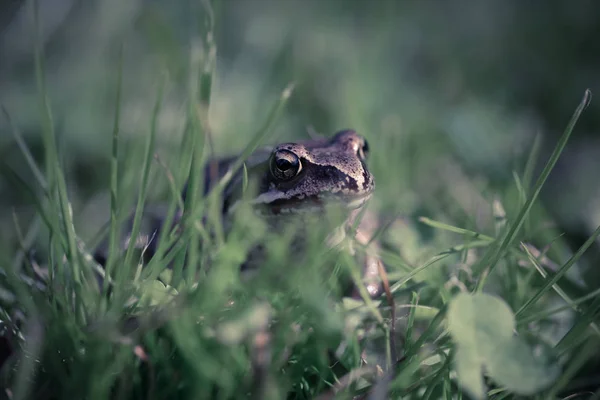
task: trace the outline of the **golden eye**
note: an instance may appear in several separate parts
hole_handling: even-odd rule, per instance
[[[300,172],[302,168],[300,160],[296,154],[287,150],[278,150],[271,155],[270,166],[271,174],[277,179],[285,181],[293,178]]]

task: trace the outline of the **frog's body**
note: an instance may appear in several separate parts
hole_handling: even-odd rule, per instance
[[[351,130],[343,130],[328,139],[315,139],[302,142],[280,144],[272,148],[266,148],[258,150],[245,160],[248,181],[255,185],[256,195],[250,199],[243,196],[244,176],[241,172],[233,177],[223,191],[222,213],[225,223],[241,201],[247,201],[258,214],[274,227],[293,216],[307,213],[314,214],[323,211],[326,206],[340,206],[348,214],[347,222],[351,222],[373,193],[375,182],[365,163],[368,147],[364,138]],[[145,231],[136,238],[136,247],[145,249],[146,255],[151,257],[154,253],[158,236],[163,223],[163,212],[154,210],[145,215],[147,225]],[[210,161],[205,168],[203,195],[207,195],[217,182],[223,177],[237,157],[230,157]],[[378,260],[368,258],[365,262],[366,273],[370,275],[376,274]],[[106,248],[102,247],[95,255],[97,260],[102,263],[106,258]],[[373,296],[378,293],[379,283],[366,285]],[[369,235],[359,230],[356,236],[359,241],[364,242],[369,239]],[[124,244],[128,244],[131,238],[126,237]],[[187,196],[187,186],[182,196]]]

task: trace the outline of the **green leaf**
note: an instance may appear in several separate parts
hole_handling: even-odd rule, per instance
[[[448,327],[457,347],[455,364],[461,386],[475,398],[483,398],[485,394],[485,387],[482,376],[483,368],[495,382],[513,392],[522,395],[533,394],[550,384],[559,374],[558,366],[549,365],[546,359],[534,356],[528,345],[513,334],[515,323],[513,312],[503,300],[487,294],[470,294],[462,293],[455,297],[449,305],[448,316]]]
[[[527,395],[532,394],[546,387],[555,381],[560,372],[558,365],[549,365],[548,360],[544,357],[534,357],[531,349],[525,342],[515,338],[515,339],[503,344],[496,355],[490,359],[487,366],[491,377],[499,384],[518,394]]]
[[[153,280],[143,286],[144,290],[139,303],[145,304],[144,303],[150,306],[163,305],[172,300],[177,293],[176,289],[170,286],[165,285],[165,284],[158,280]]]

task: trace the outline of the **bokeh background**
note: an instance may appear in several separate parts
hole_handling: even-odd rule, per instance
[[[217,70],[209,115],[216,153],[239,151],[264,120],[267,113],[288,83],[295,82],[295,92],[277,126],[276,140],[307,138],[307,129],[327,134],[350,126],[365,134],[373,147],[371,165],[378,179],[378,200],[383,210],[391,201],[412,216],[439,207],[444,198],[464,206],[451,222],[460,225],[475,214],[470,205],[514,185],[513,170],[521,174],[537,134],[541,138],[540,169],[587,88],[600,94],[600,3],[591,0],[530,2],[515,0],[458,1],[328,0],[222,0],[215,3]],[[201,1],[115,0],[40,0],[40,14],[49,97],[77,225],[83,236],[91,235],[107,217],[110,151],[119,47],[124,43],[121,135],[125,150],[142,146],[150,125],[150,115],[161,74],[168,70],[169,84],[161,114],[157,150],[166,161],[176,158],[184,120],[191,62],[202,53],[200,34],[204,10]],[[550,220],[575,248],[600,224],[600,101],[593,99],[541,196]],[[33,21],[30,1],[4,0],[0,2],[0,100],[38,158],[43,154],[33,54]],[[0,177],[0,238],[5,247],[14,243],[13,210],[25,221],[32,212],[31,202]],[[4,118],[0,118],[0,159],[33,181]],[[599,260],[597,247],[588,253],[588,266]],[[164,180],[157,179],[153,194],[166,186]]]

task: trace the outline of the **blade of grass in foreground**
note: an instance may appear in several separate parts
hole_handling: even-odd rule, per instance
[[[78,247],[76,241],[76,236],[73,222],[71,205],[68,199],[66,184],[66,182],[60,166],[57,160],[55,166],[56,170],[57,190],[59,198],[59,204],[64,226],[64,232],[66,232],[67,240],[67,254],[72,270],[72,276],[77,285],[74,288],[79,289],[83,277],[81,268],[82,264]]]
[[[245,161],[268,136],[272,132],[276,122],[281,115],[293,90],[293,86],[291,83],[281,94],[279,99],[270,112],[264,124],[250,140],[248,144],[241,153],[228,170],[207,196],[205,204],[212,205],[219,204],[218,200],[226,186],[243,165]],[[200,214],[205,208],[197,207],[197,202],[191,203],[194,208],[193,213],[187,214],[183,220],[184,229],[197,229],[194,225],[201,216]],[[216,209],[210,210],[213,214],[212,219],[213,226],[219,227],[221,214],[216,215]],[[176,263],[173,274],[174,278],[178,276],[178,268]],[[173,284],[176,286],[178,282],[175,280]]]
[[[136,240],[140,232],[144,206],[146,199],[150,169],[153,158],[153,154],[159,113],[161,108],[164,90],[166,85],[166,76],[164,76],[158,87],[156,100],[153,108],[150,129],[150,134],[146,142],[139,195],[137,201],[131,233],[131,239],[126,252],[124,264],[118,271],[116,281],[120,283],[127,279],[130,275],[131,271],[131,265],[135,248]],[[117,301],[115,306],[120,307],[121,301]]]
[[[194,154],[198,150],[195,145],[196,135],[192,128],[190,112],[189,111],[182,128],[182,138],[179,148],[178,172],[175,177],[167,166],[155,157],[165,173],[171,189],[171,199],[164,219],[165,223],[161,228],[160,234],[157,240],[158,246],[153,257],[145,267],[141,278],[155,280],[166,265],[170,265],[172,270],[170,285],[177,286],[182,276],[183,264],[185,260],[185,247],[182,242],[193,243],[187,239],[190,231],[181,230],[180,221],[175,221],[182,215],[176,213],[182,212],[186,209],[183,194],[183,188],[187,182],[187,191],[190,192],[192,161]],[[194,206],[201,207],[201,202],[196,202]]]
[[[472,239],[479,239],[492,242],[494,239],[493,237],[482,234],[478,232],[449,225],[426,217],[419,217],[419,222],[432,227],[464,235],[469,237]]]
[[[572,299],[560,288],[556,282],[558,281],[557,276],[552,277],[554,278],[547,280],[547,284],[554,282],[551,286],[557,293],[572,309],[578,313],[582,313],[581,307],[576,306]],[[542,276],[542,277],[547,278],[548,274],[544,270],[539,263],[527,248],[524,244],[523,247],[527,254],[530,260],[534,265],[536,269]],[[588,325],[597,333],[595,334],[600,335],[600,329],[597,324],[590,319],[590,321],[584,325]],[[521,311],[521,309],[529,304],[534,304],[537,299],[531,303],[526,303],[514,316],[518,316]],[[584,318],[578,320],[577,324],[581,324]],[[538,295],[543,289],[547,286],[543,286],[538,292]],[[561,276],[565,276],[566,270],[564,271]],[[582,315],[586,315],[585,311]]]
[[[592,338],[584,341],[579,350],[571,359],[565,368],[563,373],[556,381],[544,398],[549,398],[547,399],[555,398],[558,392],[572,381],[576,374],[590,358],[594,357],[597,353],[597,340]]]
[[[187,196],[186,195],[183,219],[184,225],[190,229],[190,243],[199,243],[199,234],[206,240],[203,229],[197,230],[187,221],[197,222],[196,218],[207,203],[210,207],[211,202],[201,204],[198,198],[203,179],[207,179],[204,174],[204,160],[203,155],[206,143],[208,145],[211,157],[213,152],[213,145],[209,117],[211,98],[216,67],[216,59],[217,49],[214,39],[215,17],[211,1],[204,1],[201,6],[202,12],[195,13],[197,17],[203,17],[205,24],[200,23],[200,39],[205,50],[204,59],[199,71],[193,67],[194,76],[198,77],[196,88],[191,90],[190,97],[190,108],[188,113],[190,136],[192,146]],[[193,245],[178,257],[174,270],[173,284],[177,285],[182,275],[183,264],[187,264],[187,282],[192,282],[197,273],[199,254],[199,249],[197,245]],[[219,216],[215,215],[211,222],[215,228],[215,235],[218,241],[222,241],[222,233]],[[221,214],[216,210],[213,214]]]
[[[207,58],[201,70],[198,82],[198,99],[191,98],[189,104],[190,131],[192,144],[192,152],[187,194],[185,199],[184,220],[189,215],[196,215],[196,210],[200,209],[198,198],[204,175],[202,166],[204,148],[207,141],[212,150],[209,116],[210,101],[215,63],[213,59],[216,55],[216,48],[213,43],[206,38],[205,42],[209,49]],[[187,278],[190,283],[196,274],[198,255],[198,246],[194,245],[187,249]],[[192,228],[190,243],[197,243],[198,232]],[[178,267],[175,280],[177,283],[180,272]],[[205,4],[206,8],[210,9],[210,4]],[[210,31],[204,36],[212,36]],[[221,238],[219,230],[216,237]]]
[[[212,192],[220,193],[242,166],[246,160],[267,137],[272,131],[275,125],[275,123],[281,115],[294,89],[294,84],[290,83],[282,92],[278,100],[268,116],[264,124],[249,141],[249,143],[240,154],[237,160],[232,165],[227,173],[223,177],[213,190]]]
[[[140,278],[153,280],[157,278],[167,264],[163,258],[165,254],[168,250],[174,250],[175,242],[178,236],[175,218],[175,213],[179,210],[184,210],[184,203],[181,195],[181,191],[176,182],[174,176],[166,164],[165,165],[156,154],[155,158],[162,169],[170,185],[171,193],[172,198],[167,209],[161,230],[157,240],[158,245],[153,256],[148,264],[144,268],[143,274],[139,267],[135,278],[136,282]],[[175,240],[171,239],[175,236]],[[172,279],[169,283],[172,284]]]
[[[362,276],[358,265],[352,260],[348,254],[344,254],[342,258],[346,258],[343,263],[349,266],[349,270],[353,280],[356,288],[358,289],[359,293],[367,308],[372,314],[377,321],[384,330],[387,330],[387,326],[385,325],[383,317],[373,300],[369,294],[365,285],[362,280]]]
[[[19,367],[16,374],[14,389],[14,399],[27,399],[33,386],[30,381],[35,374],[38,364],[37,360],[43,348],[44,334],[44,326],[42,320],[38,314],[34,313],[28,318],[24,328],[25,346]]]
[[[436,315],[434,316],[429,325],[421,335],[405,353],[405,358],[409,359],[417,354],[423,345],[429,340],[433,341],[434,337],[437,333],[438,329],[443,322],[445,318],[447,310],[447,303],[441,307]]]
[[[560,354],[566,352],[570,349],[579,345],[582,341],[588,337],[589,328],[597,318],[600,312],[600,297],[596,297],[589,306],[586,307],[585,311],[576,318],[574,326],[572,326],[565,336],[559,341],[555,347],[555,351]],[[597,342],[597,337],[592,339]]]
[[[523,173],[521,180],[525,196],[525,200],[531,188],[531,183],[533,179],[534,169],[539,156],[542,140],[542,135],[538,132],[535,136],[525,167]],[[525,234],[529,233],[532,229],[531,224],[531,220],[527,219],[525,227]]]
[[[406,326],[406,332],[404,341],[405,345],[405,351],[408,351],[412,345],[413,337],[412,339],[413,334],[413,330],[416,311],[416,307],[419,301],[419,296],[416,292],[412,292],[411,307],[408,318]]]
[[[118,204],[117,200],[118,188],[118,156],[119,136],[120,122],[121,100],[122,82],[123,60],[123,44],[121,43],[119,50],[117,76],[115,106],[115,112],[112,136],[112,152],[110,168],[110,220],[108,254],[105,270],[108,277],[112,277],[117,252],[119,236],[118,233],[119,226],[117,219],[117,212]],[[108,290],[108,280],[105,280],[103,287],[104,298],[106,298],[106,294]]]
[[[42,117],[42,129],[45,153],[45,171],[47,176],[48,190],[52,193],[55,181],[54,176],[54,170],[55,160],[57,152],[52,119],[47,98],[46,83],[44,71],[44,62],[43,51],[41,43],[41,26],[39,18],[39,0],[32,1],[33,8],[34,26],[35,30],[34,47],[34,55],[36,79],[38,92],[40,99],[40,105]]]
[[[572,300],[567,304],[563,306],[557,307],[553,309],[540,312],[523,318],[518,320],[517,323],[519,325],[523,325],[549,317],[560,312],[568,310],[573,309],[579,305],[591,299],[597,298],[600,294],[600,288],[599,288],[579,298]]]
[[[26,347],[26,351],[21,358],[21,365],[16,373],[16,377],[14,389],[14,399],[20,399],[27,398],[31,389],[30,380],[35,373],[37,368],[37,359],[42,347],[43,333],[43,326],[37,314],[37,309],[32,303],[29,310],[30,314],[25,327]],[[35,29],[34,52],[38,89],[45,87],[42,69],[40,42],[39,38],[41,28],[39,24],[38,4],[37,0],[32,3]],[[53,154],[52,150],[49,146],[54,145],[51,121],[47,121],[48,113],[43,113],[44,123],[45,127],[43,136],[46,147],[46,170],[50,192],[52,187],[53,179],[53,170],[54,164],[51,158]],[[41,101],[42,109],[47,109],[47,105],[44,98]],[[20,299],[30,300],[29,296],[25,296],[21,294]],[[45,96],[45,90],[41,90],[40,94]],[[51,202],[51,196],[47,197]],[[12,274],[14,271],[6,271]],[[28,305],[26,301],[25,306]]]
[[[47,188],[47,195],[42,206],[49,205],[52,210],[58,209],[54,202],[53,194],[55,185],[54,172],[54,159],[56,156],[56,146],[51,115],[47,102],[45,86],[44,63],[43,52],[40,39],[41,35],[41,29],[39,17],[39,0],[34,0],[31,4],[33,8],[32,12],[34,21],[34,57],[36,80],[38,93],[41,99],[40,104],[40,111],[42,119],[42,136],[45,152],[45,168]],[[49,242],[50,254],[53,254],[53,238],[59,230],[50,229]],[[65,276],[62,270],[62,263],[58,263],[56,270],[61,277]],[[58,219],[55,212],[50,212],[49,217],[56,221],[54,225],[58,225]],[[57,236],[64,242],[63,249],[67,247],[63,235],[59,234]],[[52,280],[54,277],[54,268],[50,268]],[[49,260],[50,265],[54,265],[51,260]]]
[[[3,105],[0,106],[15,140],[35,178],[44,193],[46,193],[48,186],[44,177],[28,147],[21,133],[13,123],[9,113]],[[40,212],[35,215],[34,220],[31,225],[33,229],[28,231],[27,238],[24,243],[23,249],[18,252],[14,259],[13,268],[15,271],[20,266],[22,261],[25,256],[27,249],[35,239],[43,211],[39,202],[32,189],[27,188],[27,191],[31,194],[35,204],[39,205],[38,209]],[[13,174],[17,177],[16,173]]]
[[[48,187],[46,180],[34,159],[27,145],[24,140],[22,135],[13,123],[8,112],[2,104],[1,108],[5,118],[10,128],[14,138],[25,159],[35,178],[43,191],[47,191]]]
[[[553,277],[549,280],[525,303],[520,308],[514,315],[517,317],[522,314],[552,288],[581,257],[585,252],[596,240],[600,235],[600,225],[590,237],[564,265],[556,273]]]
[[[41,202],[27,182],[20,177],[14,170],[7,165],[5,164],[0,166],[0,171],[11,184],[25,194],[27,198],[32,201],[35,209],[50,231],[59,230],[56,219],[47,214]],[[66,248],[67,242],[63,240],[61,244]]]
[[[477,270],[481,271],[481,268],[486,268],[487,272],[482,274],[477,284],[476,291],[481,291],[485,285],[486,279],[495,267],[499,260],[502,258],[509,247],[515,240],[521,228],[549,175],[559,158],[566,145],[577,122],[582,113],[589,105],[591,101],[592,94],[590,90],[586,89],[583,97],[549,159],[535,184],[531,194],[515,219],[506,235],[493,255],[489,256],[483,257],[478,266]]]
[[[44,69],[44,60],[40,37],[41,28],[39,18],[39,2],[35,0],[33,4],[33,13],[35,29],[34,49],[35,67],[38,92],[40,99],[42,118],[42,130],[45,150],[48,193],[47,200],[52,209],[60,211],[64,228],[63,232],[56,231],[50,233],[59,237],[66,234],[67,247],[63,249],[72,267],[72,276],[76,283],[80,282],[81,275],[79,251],[76,242],[76,237],[72,217],[72,213],[68,199],[65,179],[60,166],[52,116],[46,88]],[[53,199],[55,187],[57,189],[58,205]],[[75,285],[76,291],[79,285]]]
[[[437,254],[421,265],[415,268],[404,266],[402,268],[410,272],[407,273],[403,272],[396,272],[388,273],[388,278],[391,280],[397,280],[391,287],[392,294],[397,291],[407,282],[419,273],[439,261],[444,259],[450,255],[457,254],[466,249],[472,248],[489,246],[490,241],[485,239],[484,240],[472,241],[464,245],[458,245]],[[380,250],[380,254],[382,259],[386,265],[403,265],[396,254],[386,250]],[[443,291],[440,293],[443,295]]]

